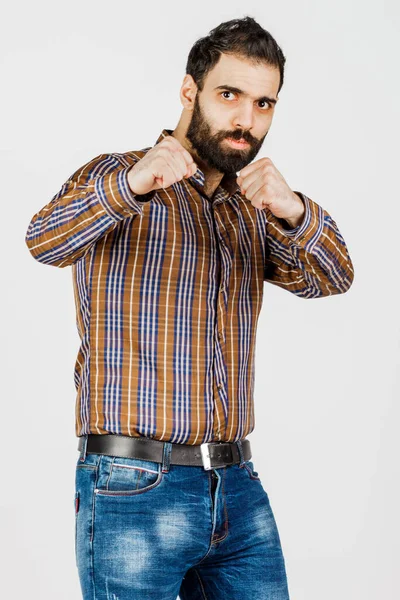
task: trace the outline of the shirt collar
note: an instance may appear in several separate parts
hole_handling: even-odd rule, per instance
[[[218,189],[221,189],[225,194],[228,193],[228,197],[236,193],[240,193],[240,186],[235,179],[237,178],[236,174],[227,176],[225,173],[216,191],[216,197],[218,194]],[[205,176],[202,170],[198,167],[194,175],[193,175],[185,180],[188,181],[195,187],[201,191],[203,191],[205,179]],[[164,128],[158,137],[155,144],[159,143],[162,140],[167,136],[172,134],[173,130]]]

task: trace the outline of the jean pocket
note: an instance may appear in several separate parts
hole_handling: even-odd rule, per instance
[[[157,462],[143,459],[116,457],[108,457],[109,461],[102,457],[100,464],[99,475],[95,492],[100,495],[105,496],[133,495],[145,493],[154,488],[161,482],[163,475],[162,468],[162,464]]]
[[[247,461],[245,461],[244,464],[245,468],[251,479],[259,480],[260,482],[260,478],[258,472],[255,471],[253,462],[249,460]]]

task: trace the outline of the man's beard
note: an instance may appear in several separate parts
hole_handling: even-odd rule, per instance
[[[249,133],[242,130],[236,130],[232,132],[226,131],[220,131],[213,135],[210,127],[201,110],[197,93],[196,97],[191,121],[186,134],[186,138],[190,141],[193,148],[201,159],[211,168],[213,168],[225,174],[232,175],[239,171],[252,161],[258,153],[267,134],[260,140],[255,140]],[[243,149],[236,149],[227,145],[222,148],[221,141],[227,138],[231,138],[235,140],[244,139],[251,145]]]

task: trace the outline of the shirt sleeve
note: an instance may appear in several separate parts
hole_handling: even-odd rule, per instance
[[[51,201],[32,217],[25,236],[25,241],[32,256],[41,263],[61,267],[65,267],[76,262],[87,254],[98,240],[113,230],[122,219],[142,214],[144,204],[153,198],[155,190],[143,195],[134,194],[128,184],[127,173],[136,161],[131,162],[122,154],[100,154],[71,175]]]
[[[294,229],[286,229],[284,225],[285,221],[277,218],[266,208],[267,233],[266,240],[266,257],[264,271],[264,280],[280,287],[302,298],[315,298],[344,293],[349,289],[354,279],[354,268],[345,242],[336,223],[328,212],[310,198],[300,192],[296,191],[305,205],[305,211],[302,223]]]

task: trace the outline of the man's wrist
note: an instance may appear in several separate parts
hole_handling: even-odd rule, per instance
[[[293,192],[294,195],[297,200],[297,202],[299,209],[292,217],[283,219],[288,223],[288,224],[291,229],[293,229],[299,226],[303,221],[305,213],[305,206],[303,201],[299,195],[295,192]]]
[[[127,174],[127,183],[130,190],[139,202],[146,202],[150,200],[154,197],[156,190],[152,190],[146,193],[140,193],[142,194],[137,193],[132,185],[131,181],[132,175],[131,176],[132,170],[132,168],[136,165],[133,165],[128,169]]]
[[[132,185],[132,168],[136,165],[134,164],[128,169],[127,174],[127,180],[128,186],[132,193],[136,195],[137,195],[137,193],[134,189]]]

